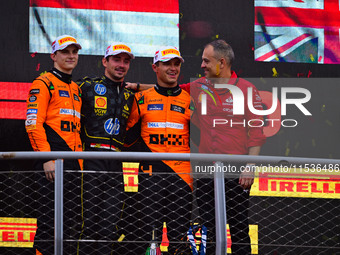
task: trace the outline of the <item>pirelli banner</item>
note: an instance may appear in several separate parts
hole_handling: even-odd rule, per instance
[[[315,167],[305,168],[299,167],[287,168],[268,166],[270,167],[263,167],[257,168],[256,175],[251,191],[250,196],[290,197],[313,198],[340,199],[340,173],[339,169],[324,169]]]

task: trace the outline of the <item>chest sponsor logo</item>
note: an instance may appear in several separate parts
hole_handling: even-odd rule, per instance
[[[40,93],[40,89],[32,89],[32,91],[31,89],[29,93],[33,95],[34,94],[39,94]]]
[[[171,106],[170,110],[173,111],[178,112],[184,114],[185,112],[185,108],[183,108],[183,107],[171,104]]]
[[[27,115],[32,114],[37,114],[38,110],[39,109],[28,109],[27,111]]]
[[[150,99],[148,102],[150,103],[157,102],[162,102],[162,99]]]
[[[158,110],[159,111],[163,110],[163,106],[165,105],[161,104],[149,104],[147,108],[148,111],[154,111]]]
[[[70,96],[68,91],[63,90],[59,90],[59,96],[61,97],[65,97],[69,98]]]
[[[111,135],[118,135],[120,130],[120,124],[118,119],[116,117],[114,121],[113,118],[109,118],[111,119],[106,120],[104,124],[104,128],[107,133]]]
[[[180,104],[183,104],[184,106],[185,102],[177,100],[174,100],[172,101]]]
[[[174,134],[150,134],[149,137],[149,144],[156,144],[167,145],[180,146],[187,145],[188,143],[188,139],[182,137],[182,135]]]
[[[73,115],[77,117],[78,118],[80,118],[80,113],[72,109],[69,109],[61,108],[59,113],[63,115]]]
[[[97,117],[98,116],[104,116],[102,115],[106,114],[107,110],[101,109],[94,109],[94,111]]]
[[[28,126],[32,125],[36,125],[36,120],[34,119],[29,119],[25,121],[25,125]]]
[[[33,95],[29,98],[29,102],[35,102],[37,99],[37,97]]]
[[[94,90],[98,95],[102,95],[106,94],[107,90],[105,85],[101,84],[96,84],[94,88]]]
[[[226,101],[221,104],[225,105],[231,105],[232,107],[233,103],[233,99],[231,96],[229,97],[225,100]]]
[[[74,100],[78,101],[79,102],[80,101],[78,96],[75,94],[74,95]]]
[[[148,122],[147,124],[149,129],[150,128],[168,128],[179,129],[183,130],[184,129],[184,125],[179,123],[165,122]]]
[[[38,104],[36,103],[32,104],[28,104],[27,107],[28,108],[37,108],[38,106]]]
[[[95,108],[107,109],[107,99],[108,98],[104,97],[95,96]]]

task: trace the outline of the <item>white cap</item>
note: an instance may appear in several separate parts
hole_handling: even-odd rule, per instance
[[[133,59],[135,58],[133,54],[131,52],[131,48],[126,45],[126,44],[118,42],[115,42],[108,46],[105,52],[105,58],[112,55],[117,55],[121,53],[125,53],[127,54]]]
[[[57,37],[55,41],[52,44],[52,53],[54,53],[59,50],[63,50],[64,49],[70,45],[74,45],[79,48],[77,49],[82,49],[81,45],[79,44],[75,38],[69,35],[64,35]]]
[[[179,51],[176,47],[170,46],[164,46],[160,48],[160,49],[156,51],[153,62],[154,64],[158,62],[159,61],[166,62],[174,58],[179,58],[183,64],[184,60],[181,56],[180,52]]]

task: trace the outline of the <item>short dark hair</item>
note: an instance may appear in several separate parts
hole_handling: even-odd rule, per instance
[[[218,59],[223,57],[231,67],[232,63],[233,64],[235,57],[234,52],[231,46],[224,40],[219,39],[221,40],[216,40],[209,43],[205,46],[205,48],[210,45],[213,47],[215,54],[215,58]]]

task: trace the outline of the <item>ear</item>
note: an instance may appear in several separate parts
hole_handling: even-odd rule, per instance
[[[56,57],[56,54],[55,53],[51,53],[50,56],[50,57],[55,63],[56,59],[55,61]]]
[[[102,63],[105,68],[107,67],[107,59],[104,57],[103,56]]]
[[[227,62],[226,62],[225,58],[221,58],[220,61],[221,65],[220,63],[220,68],[222,69],[226,67],[227,66]]]
[[[153,64],[152,63],[152,68],[155,73],[157,73],[157,65]]]

